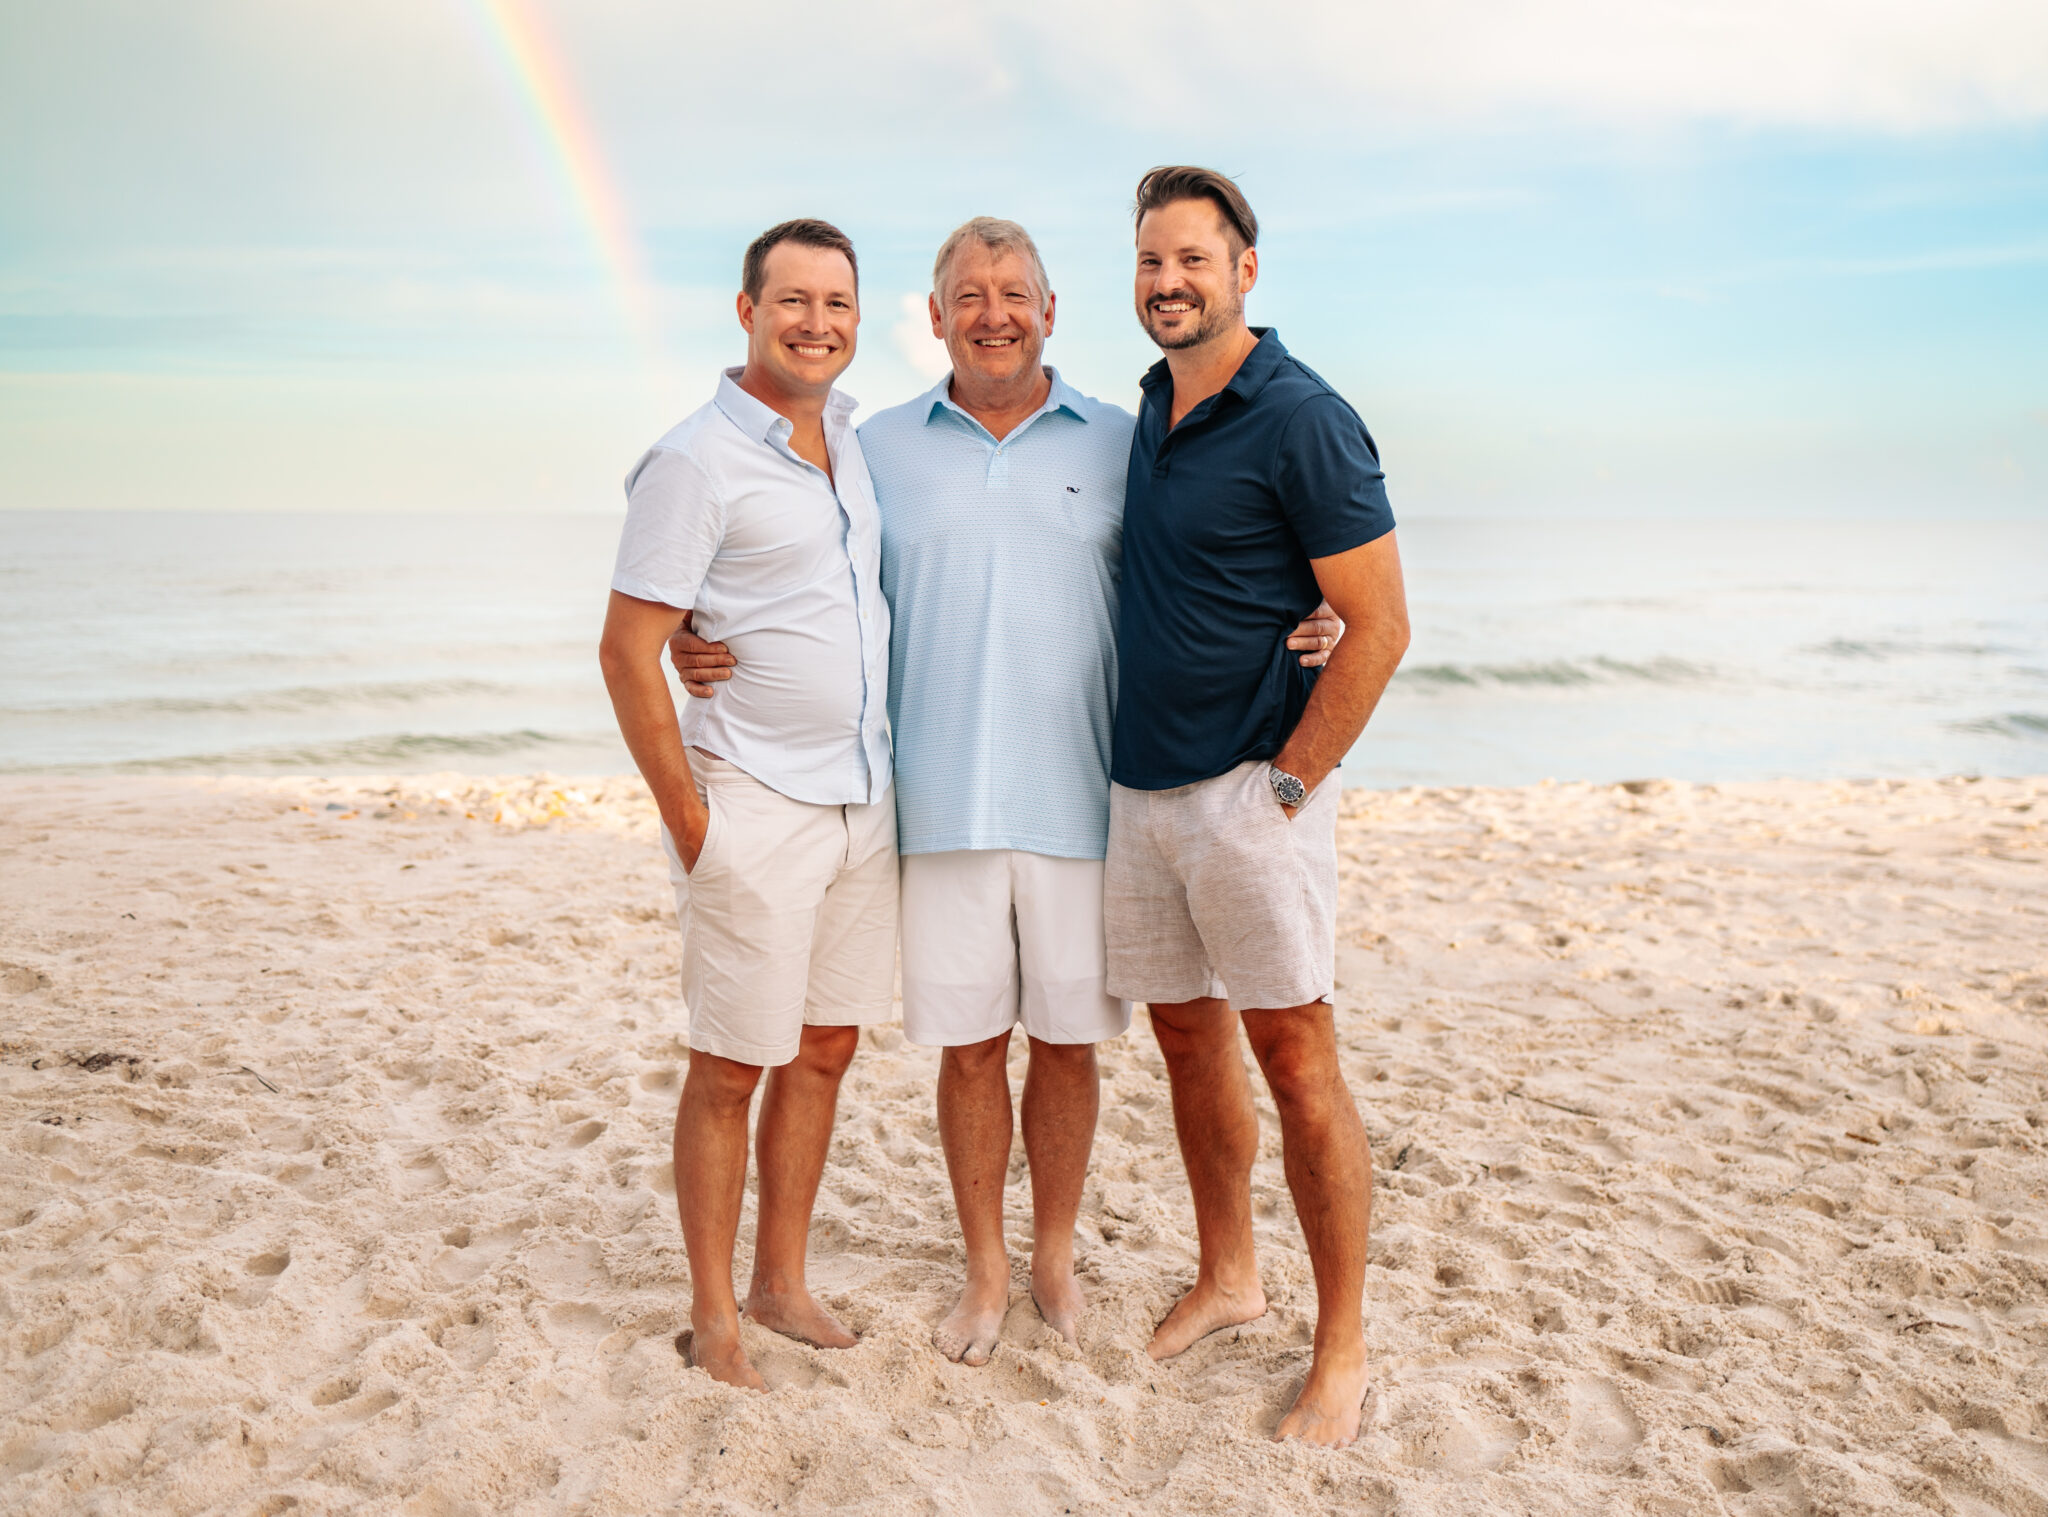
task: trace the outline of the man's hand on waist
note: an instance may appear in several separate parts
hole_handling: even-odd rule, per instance
[[[714,694],[716,683],[729,680],[737,661],[725,644],[707,641],[696,635],[691,626],[692,613],[685,613],[684,623],[668,640],[669,655],[686,692],[693,697],[708,698]]]
[[[1342,637],[1346,627],[1326,599],[1289,633],[1285,643],[1289,649],[1300,654],[1299,662],[1302,667],[1321,668],[1326,662]]]

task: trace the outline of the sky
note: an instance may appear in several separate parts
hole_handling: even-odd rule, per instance
[[[774,220],[820,214],[847,229],[861,252],[863,329],[845,387],[871,410],[915,395],[945,370],[922,313],[936,244],[970,215],[1012,216],[1036,234],[1060,298],[1048,359],[1083,390],[1128,405],[1155,355],[1130,312],[1132,187],[1157,162],[1200,162],[1236,175],[1262,220],[1262,275],[1249,312],[1352,400],[1378,438],[1399,512],[1449,516],[2048,517],[2048,7],[2035,0],[1501,0],[1112,3],[644,3],[640,0],[139,0],[0,0],[0,507],[407,511],[620,510],[627,467],[744,355],[733,309],[741,249]]]

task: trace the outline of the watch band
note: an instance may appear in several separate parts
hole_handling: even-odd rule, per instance
[[[1286,806],[1297,807],[1306,799],[1306,787],[1301,779],[1269,764],[1268,779],[1277,801]]]

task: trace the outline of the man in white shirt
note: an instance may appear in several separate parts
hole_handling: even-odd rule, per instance
[[[851,241],[827,223],[800,219],[769,229],[747,249],[737,311],[749,341],[745,366],[726,371],[714,399],[664,436],[635,466],[600,655],[621,732],[657,802],[677,900],[692,1053],[674,1131],[676,1193],[692,1279],[689,1361],[725,1382],[765,1390],[741,1343],[731,1264],[746,1178],[748,1105],[763,1068],[770,1069],[759,1121],[759,1203],[755,1263],[745,1311],[760,1324],[824,1347],[850,1347],[854,1336],[810,1297],[804,1278],[808,1223],[828,1148],[839,1086],[863,1026],[891,1015],[898,884],[887,697],[889,614],[879,586],[879,520],[851,415],[856,403],[832,387],[856,352],[857,270]],[[719,702],[692,702],[679,723],[660,660],[667,640],[692,613],[699,628],[735,651],[741,665]]]

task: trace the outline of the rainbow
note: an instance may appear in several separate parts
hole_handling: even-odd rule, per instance
[[[597,264],[614,293],[629,334],[655,374],[666,374],[667,364],[652,282],[617,182],[606,161],[591,122],[569,76],[559,49],[525,0],[469,0],[467,6],[497,54],[525,107],[541,151],[554,167],[571,216],[588,239]]]

